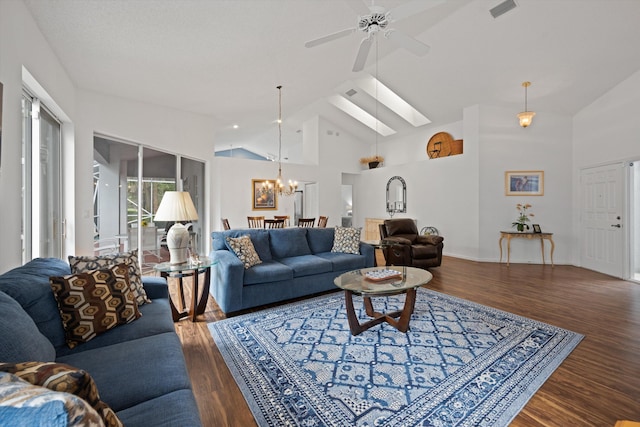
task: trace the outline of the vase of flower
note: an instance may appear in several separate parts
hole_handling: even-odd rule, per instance
[[[515,205],[518,212],[518,216],[516,220],[512,224],[513,228],[514,226],[518,232],[524,232],[525,230],[529,230],[529,226],[527,223],[534,214],[527,212],[532,206],[531,204],[519,204]]]

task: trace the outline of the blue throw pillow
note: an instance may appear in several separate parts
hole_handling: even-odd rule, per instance
[[[38,329],[32,318],[24,311],[18,302],[3,292],[0,292],[0,344],[0,361],[4,362],[13,363],[32,360],[45,361],[53,361],[55,358],[55,350],[52,344]]]
[[[334,228],[307,228],[307,238],[310,249],[313,254],[323,253],[330,252],[333,246],[334,240]]]
[[[272,229],[268,230],[272,256],[276,259],[281,259],[295,256],[306,255],[310,255],[311,251],[308,244],[306,236],[307,228],[302,228],[292,227],[294,228],[276,229]]]

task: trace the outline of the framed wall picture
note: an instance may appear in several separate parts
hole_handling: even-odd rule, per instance
[[[539,224],[532,224],[534,234],[535,233],[541,233],[541,228]]]
[[[544,195],[544,171],[505,171],[505,195],[510,196],[540,196]]]
[[[273,183],[265,179],[252,179],[252,210],[277,210],[277,195],[274,189]],[[268,181],[272,185],[266,185]]]

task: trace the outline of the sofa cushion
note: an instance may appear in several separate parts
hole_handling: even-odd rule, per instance
[[[418,233],[417,226],[414,220],[410,218],[398,218],[384,221],[388,236],[401,235],[417,235]]]
[[[127,265],[125,263],[88,273],[81,273],[64,276],[50,276],[50,284],[57,302],[65,332],[66,341],[69,347],[73,348],[80,343],[85,342],[117,326],[131,322],[141,316],[136,301],[134,292],[130,287]]]
[[[412,258],[417,259],[434,258],[438,256],[439,251],[437,246],[431,245],[412,245],[411,250]]]
[[[437,245],[443,242],[444,238],[442,236],[432,235],[419,235],[417,238],[415,243]]]
[[[86,401],[100,416],[107,427],[122,427],[123,425],[114,412],[107,404],[100,400],[99,393],[94,381],[87,372],[65,364],[50,362],[23,362],[21,363],[0,363],[0,371],[12,374],[33,385],[45,387],[50,390],[72,394]]]
[[[190,389],[190,381],[180,341],[175,331],[147,337],[59,357],[57,361],[87,371],[94,379],[103,401],[119,414],[121,410],[134,406],[140,403],[180,389]],[[121,418],[125,425],[127,421]]]
[[[0,372],[0,419],[3,425],[20,426],[37,426],[42,427],[100,426],[104,424],[95,410],[84,400],[72,394],[50,390],[45,387],[35,386],[10,373]]]
[[[303,228],[291,227],[293,228],[277,229],[272,229],[268,230],[269,234],[269,238],[272,256],[277,260],[302,255],[309,255],[311,252],[306,236],[307,229]]]
[[[358,269],[367,267],[366,262],[366,258],[362,256],[351,254],[336,252],[324,252],[326,253],[316,254],[317,256],[327,260],[332,263],[333,271],[339,272]]]
[[[168,299],[156,299],[153,304],[146,304],[138,308],[142,315],[139,319],[126,325],[111,329],[87,342],[72,349],[65,344],[55,348],[57,358],[68,355],[108,346],[122,342],[130,341],[149,336],[175,331],[175,325],[172,320],[170,304]]]
[[[329,272],[333,270],[333,266],[330,261],[314,255],[304,255],[293,257],[280,259],[279,262],[289,267],[293,270],[293,277],[309,276],[311,275]]]
[[[53,361],[55,358],[55,351],[53,345],[45,336],[41,334],[33,320],[23,309],[18,302],[5,293],[0,291],[0,341],[0,361],[5,362],[17,362],[29,360]]]
[[[360,254],[360,249],[359,251],[361,228],[345,227],[336,227],[334,234],[334,243],[331,252],[338,252],[354,254]]]
[[[283,264],[278,261],[272,260],[252,267],[244,272],[244,280],[243,285],[252,285],[271,282],[290,280],[293,278],[293,269]]]
[[[233,237],[226,237],[227,243],[231,249],[242,262],[245,269],[247,269],[262,262],[254,248],[251,238],[247,235],[246,235],[235,238]]]
[[[256,251],[263,262],[273,259],[270,248],[268,231],[263,229],[247,229],[243,230],[231,230],[215,232],[212,232],[212,250],[231,250],[226,241],[226,237],[239,237],[245,235],[249,235]]]
[[[169,426],[192,427],[196,426],[201,427],[201,421],[199,415],[199,411],[191,390],[187,389],[181,389],[143,402],[129,408],[119,411],[117,414],[127,427],[138,426],[158,426],[162,425]]]
[[[129,279],[131,288],[135,293],[138,305],[142,305],[151,301],[146,294],[141,278],[141,272],[137,249],[130,252],[93,256],[69,256],[68,258],[72,274],[79,273],[84,273],[113,266],[118,264],[125,263],[128,268]]]
[[[34,321],[40,331],[55,347],[65,344],[65,335],[56,301],[50,287],[49,276],[69,275],[70,271],[69,264],[63,260],[55,258],[37,258],[21,266],[0,275],[0,289],[16,300]]]
[[[307,228],[307,239],[311,252],[314,254],[322,253],[331,251],[334,241],[334,228]]]

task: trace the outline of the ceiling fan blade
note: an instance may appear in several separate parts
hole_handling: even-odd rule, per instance
[[[442,4],[446,1],[443,0],[415,0],[398,6],[394,8],[389,11],[389,18],[390,22],[394,22],[411,16]]]
[[[416,39],[396,30],[391,30],[384,35],[390,40],[399,47],[405,48],[414,54],[418,56],[424,56],[429,52],[430,48],[429,46],[421,42]]]
[[[352,71],[355,72],[361,71],[363,69],[367,59],[371,46],[373,42],[373,37],[368,37],[363,39],[360,45],[353,67]]]
[[[346,29],[312,40],[305,43],[305,47],[309,48],[317,46],[346,36],[351,34],[356,31],[356,28],[350,28]]]

